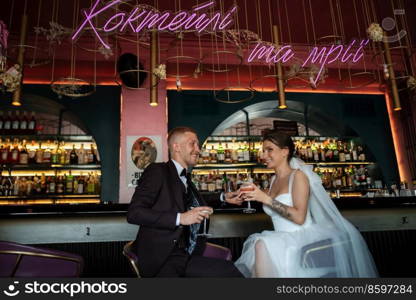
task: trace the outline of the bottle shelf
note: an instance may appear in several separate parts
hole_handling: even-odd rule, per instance
[[[1,135],[0,137],[3,139],[8,139],[12,140],[15,139],[31,141],[31,140],[40,141],[56,140],[61,141],[85,143],[93,143],[95,142],[92,136],[80,135],[49,135],[45,134],[33,135],[27,135],[15,134],[13,135]]]
[[[0,200],[33,200],[52,199],[77,199],[96,198],[100,198],[100,195],[94,194],[43,194],[41,195],[17,196],[0,196]]]
[[[226,135],[214,135],[207,138],[206,142],[210,143],[221,142],[243,142],[245,141],[250,142],[261,142],[263,137],[264,136],[258,135],[249,135],[251,136],[243,135],[233,135],[235,136],[230,135],[224,136]],[[347,140],[356,140],[360,137],[348,136],[339,137],[331,136],[292,136],[293,141],[313,140],[318,141],[324,141],[328,139]]]
[[[226,169],[247,168],[257,168],[261,169],[262,168],[266,169],[266,166],[262,164],[256,163],[252,163],[248,162],[248,163],[223,164],[198,164],[192,169],[196,170],[219,169]],[[308,165],[323,166],[321,167],[327,166],[331,166],[333,167],[338,166],[361,165],[371,165],[375,163],[373,162],[367,162],[356,161],[352,162],[310,162],[304,163]]]
[[[21,164],[3,164],[1,165],[0,165],[3,169],[12,170],[19,170],[36,171],[49,170],[53,169],[54,170],[101,170],[101,165],[93,164],[72,165],[52,164],[27,164],[29,165]]]
[[[336,193],[331,190],[326,190],[327,193],[329,193],[330,197],[334,199],[343,198],[358,198],[365,197],[364,195],[369,192],[375,192],[379,190],[377,189],[361,189],[363,190],[357,189],[341,189],[339,190],[340,192],[338,197]],[[212,195],[221,193],[221,191],[207,192],[209,191],[201,191],[199,192],[203,195]]]
[[[21,205],[36,205],[59,204],[72,204],[70,205],[79,204],[99,204],[101,200],[100,199],[100,195],[41,195],[37,196],[0,196],[0,205],[6,206],[8,205],[12,206]]]

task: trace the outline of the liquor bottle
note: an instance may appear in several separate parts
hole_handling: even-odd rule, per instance
[[[35,154],[36,159],[36,163],[39,164],[43,163],[43,150],[41,146],[41,142],[39,142],[39,147],[36,151],[36,156]]]
[[[302,154],[303,159],[301,160],[305,160],[303,161],[308,162],[308,140],[307,142],[306,140],[302,142],[301,148],[302,150],[301,149],[303,156]]]
[[[90,144],[90,149],[88,150],[86,150],[86,158],[87,156],[86,163],[89,164],[96,164],[95,159],[94,152],[94,148],[93,144]]]
[[[353,181],[352,166],[348,167],[346,171],[347,175],[347,186],[348,188],[352,188],[353,186]]]
[[[66,164],[66,162],[67,150],[65,148],[61,148],[58,144],[57,155],[58,159],[58,163],[62,165]]]
[[[238,147],[236,143],[232,143],[230,148],[232,163],[234,164],[239,162],[239,158]]]
[[[51,151],[51,155],[50,160],[52,164],[58,164],[59,162],[58,153],[58,149],[54,147]]]
[[[9,162],[9,158],[10,144],[10,140],[8,139],[6,139],[6,141],[4,145],[2,145],[0,156],[0,160],[2,164],[10,163]]]
[[[51,152],[49,146],[50,148],[50,141],[48,140],[46,144],[45,150],[43,152],[43,157],[42,159],[43,163],[50,163],[51,161]]]
[[[95,148],[93,144],[91,144],[91,148],[93,155],[93,164],[99,164],[100,162],[99,154],[98,152],[98,148]]]
[[[206,177],[201,175],[200,186],[200,188],[202,192],[206,192],[208,189],[207,180],[206,182]]]
[[[23,115],[20,121],[20,133],[23,134],[28,134],[28,123],[27,112],[25,111],[23,111]]]
[[[344,148],[341,141],[338,141],[338,146],[337,146],[339,158],[339,162],[345,162],[346,160],[345,151],[344,153]]]
[[[80,148],[77,153],[78,157],[78,164],[85,164],[87,163],[87,159],[88,159],[86,155],[86,150],[85,152],[84,146],[82,143]]]
[[[4,120],[4,124],[3,126],[4,130],[3,131],[5,135],[9,135],[13,133],[11,133],[12,123],[12,116],[11,111],[8,111],[7,118],[6,116]]]
[[[249,146],[247,142],[244,142],[243,147],[243,162],[250,162],[250,151]]]
[[[263,162],[263,154],[262,147],[258,147],[260,148],[256,148],[258,149],[257,156],[257,163],[260,164]]]
[[[204,164],[208,164],[210,161],[210,156],[208,151],[206,147],[207,146],[203,147],[201,155],[202,156],[202,160]]]
[[[224,162],[227,163],[232,163],[232,160],[231,151],[228,146],[228,144],[226,144],[225,149],[225,158]]]
[[[37,124],[35,116],[35,112],[32,111],[31,113],[31,117],[28,123],[28,134],[35,134],[36,132],[36,126]]]
[[[22,164],[27,165],[29,162],[29,157],[28,152],[26,146],[26,141],[23,141],[22,144],[22,150],[20,151],[19,158],[19,164]]]
[[[345,157],[345,161],[348,162],[352,161],[351,160],[351,152],[349,148],[348,149],[348,145],[347,142],[344,146]]]
[[[325,162],[326,160],[326,155],[325,157],[326,152],[326,148],[324,147],[327,147],[323,144],[321,144],[320,147],[319,151],[320,155],[319,154],[320,160],[320,161]]]
[[[357,148],[358,156],[358,160],[362,162],[366,161],[366,157],[362,146],[360,144]]]
[[[39,193],[44,194],[46,193],[47,185],[46,177],[44,173],[42,173],[40,180],[40,184],[41,192]]]
[[[341,170],[340,170],[342,175],[341,176],[342,188],[346,188],[347,186],[347,178],[346,171],[345,173],[343,168],[341,168]]]
[[[35,142],[36,141],[32,140],[31,144],[28,150],[28,160],[29,164],[33,164],[36,163],[36,151]]]
[[[24,195],[26,194],[27,186],[27,179],[24,175],[20,180],[19,195]]]
[[[73,184],[74,178],[71,173],[71,171],[69,171],[69,175],[67,176],[66,177],[65,188],[66,194],[73,194],[74,188]]]
[[[261,177],[261,185],[263,190],[267,190],[269,187],[270,182],[268,176],[266,174],[262,174]]]
[[[16,176],[16,178],[13,184],[13,190],[12,195],[17,196],[19,195],[20,181],[19,176]]]
[[[39,177],[38,177],[36,173],[35,176],[33,178],[33,192],[36,196],[37,195],[41,194],[41,185]]]
[[[218,147],[217,154],[217,159],[218,163],[223,164],[225,161],[225,152],[223,147],[221,143],[220,142]]]
[[[101,188],[100,184],[101,180],[101,176],[99,175],[95,172],[94,173],[94,193],[98,195],[99,194],[101,193]]]
[[[75,193],[80,194],[84,194],[84,175],[83,177],[81,173],[81,176],[78,177],[78,182],[77,191],[76,189]]]
[[[4,122],[3,111],[0,111],[0,135],[3,135],[4,133]],[[1,178],[0,180],[0,185],[1,183]]]
[[[55,194],[56,192],[56,185],[55,181],[56,177],[54,177],[50,176],[48,180],[49,186],[49,193],[51,194]]]
[[[33,194],[33,188],[34,186],[33,177],[29,176],[27,179],[26,183],[26,187],[25,192],[24,192],[26,196],[29,196]]]
[[[356,147],[353,141],[351,141],[351,157],[352,161],[358,161],[358,156]]]
[[[95,184],[94,179],[92,174],[90,174],[87,184],[87,193],[90,194],[94,194],[95,192]]]
[[[329,162],[333,161],[333,145],[331,141],[332,140],[328,140],[326,155],[325,154],[326,158],[326,161],[330,161]]]
[[[217,173],[215,181],[216,186],[215,190],[218,192],[224,191],[223,190],[223,182],[222,178],[217,170]]]
[[[19,140],[15,139],[13,145],[14,143],[13,149],[11,149],[9,155],[10,157],[9,162],[12,164],[18,164],[19,162],[19,156],[20,152],[18,146],[18,141]]]
[[[214,145],[212,145],[211,148],[210,153],[209,151],[210,163],[215,164],[217,163],[217,152],[214,147]]]
[[[258,149],[256,147],[255,143],[253,143],[251,148],[250,149],[250,162],[253,162],[257,163],[258,159]]]
[[[367,168],[365,168],[365,172],[366,182],[367,188],[372,188],[372,179],[369,173]]]
[[[73,145],[73,148],[70,153],[70,162],[68,162],[72,165],[77,165],[78,163],[78,156],[75,150],[75,145]]]
[[[59,176],[57,180],[56,181],[56,193],[59,194],[63,194],[64,192],[64,183],[62,177],[63,176]]]
[[[208,177],[207,185],[208,187],[208,192],[215,192],[216,188],[216,179],[215,177],[211,172]]]
[[[313,162],[313,157],[314,159],[313,154],[312,145],[311,141],[308,141],[306,145],[307,159],[306,157],[308,163],[309,162]]]
[[[3,153],[4,146],[2,141],[0,137],[0,164],[3,164],[2,151]],[[1,183],[1,173],[0,175],[0,185]]]
[[[334,141],[332,148],[333,146],[333,161],[335,162],[339,162],[339,152],[338,147],[336,142]]]
[[[243,163],[245,158],[243,145],[240,143],[239,142],[239,146],[237,150],[238,160],[239,163]]]
[[[311,146],[311,148],[313,156],[313,161],[316,162],[314,163],[319,162],[319,154],[317,146],[316,142],[315,144],[314,142]]]
[[[12,126],[11,130],[11,134],[15,135],[20,134],[20,113],[19,111],[15,111],[15,116],[13,117],[11,126]]]

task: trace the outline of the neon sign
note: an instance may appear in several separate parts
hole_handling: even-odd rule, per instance
[[[128,13],[123,11],[117,13],[108,18],[102,29],[105,32],[123,32],[128,28],[135,33],[137,33],[145,29],[149,29],[156,28],[161,31],[195,30],[199,33],[205,30],[213,31],[227,29],[234,21],[233,16],[237,11],[237,6],[233,6],[224,15],[220,12],[209,13],[205,12],[208,9],[216,2],[211,0],[210,2],[202,4],[194,8],[190,11],[166,12],[161,13],[147,9],[141,9],[136,6]],[[94,32],[98,39],[106,49],[110,48],[102,39],[93,21],[99,15],[123,0],[115,0],[100,8],[97,7],[101,0],[97,0],[89,11],[82,10],[84,20],[72,36],[72,40],[76,39],[83,29],[88,25]]]
[[[226,13],[216,12],[212,12],[215,1],[211,1],[198,5],[189,11],[182,10],[173,13],[168,11],[160,12],[149,6],[137,5],[132,8],[130,12],[122,11],[116,12],[103,22],[102,27],[97,27],[96,18],[101,14],[109,10],[123,0],[114,0],[99,8],[98,6],[102,0],[96,0],[90,9],[83,9],[81,13],[84,17],[84,19],[72,36],[72,40],[75,40],[85,28],[92,29],[97,38],[106,49],[111,49],[101,37],[100,32],[111,33],[122,33],[128,30],[137,33],[145,30],[154,29],[161,31],[171,31],[194,30],[199,33],[203,31],[223,31],[228,28],[233,24],[237,9],[236,5],[232,6]],[[301,66],[304,67],[308,64],[318,64],[320,68],[318,73],[312,81],[314,85],[319,81],[326,65],[333,63],[337,61],[343,63],[356,63],[364,57],[364,49],[368,44],[370,40],[353,41],[347,45],[334,44],[329,46],[313,47]],[[272,44],[260,41],[256,45],[247,58],[247,62],[260,61],[264,60],[267,64],[286,63],[296,55],[291,45],[285,45],[278,47]]]
[[[313,47],[308,56],[301,66],[304,67],[311,62],[313,64],[318,63],[320,66],[319,72],[313,82],[315,86],[319,80],[326,65],[339,61],[343,63],[350,63],[348,62],[356,63],[364,57],[364,47],[368,45],[369,39],[360,41],[358,48],[352,50],[358,41],[354,40],[348,45],[335,45],[319,47]],[[279,47],[270,44],[264,45],[264,42],[259,42],[251,52],[247,60],[248,64],[255,60],[264,60],[267,64],[285,63],[294,57],[295,53],[291,45]]]

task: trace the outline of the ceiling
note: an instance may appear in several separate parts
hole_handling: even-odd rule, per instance
[[[366,30],[370,23],[377,22],[381,24],[387,17],[396,22],[396,26],[388,31],[392,36],[401,30],[406,30],[406,36],[412,45],[416,45],[416,1],[412,0],[216,0],[216,10],[226,11],[236,3],[238,7],[238,16],[234,24],[233,29],[247,29],[258,34],[263,41],[272,41],[272,25],[278,25],[281,42],[306,48],[321,42],[333,42],[334,38],[320,39],[327,36],[340,36],[340,40],[346,44],[354,38],[367,38]],[[131,32],[118,36],[110,36],[109,40],[112,46],[113,55],[109,58],[94,50],[100,45],[92,31],[86,32],[74,43],[67,37],[58,45],[50,46],[45,36],[34,32],[36,26],[48,29],[50,21],[54,21],[74,32],[84,19],[80,9],[90,7],[96,0],[2,0],[2,7],[0,17],[9,28],[10,33],[9,40],[10,47],[9,54],[11,61],[17,52],[12,46],[18,44],[21,16],[26,9],[28,17],[28,35],[26,57],[26,62],[30,63],[33,57],[40,65],[32,68],[26,68],[25,79],[30,82],[46,82],[73,71],[87,78],[96,80],[104,84],[114,82],[116,58],[123,52],[132,52],[143,58],[148,67],[149,47],[139,46],[135,42],[137,35]],[[214,58],[209,56],[215,48],[235,51],[235,47],[212,35],[204,35],[199,37],[192,33],[187,33],[181,41],[171,34],[160,34],[160,62],[165,61],[168,56],[184,55],[198,58],[205,57],[205,62],[210,63],[215,59],[231,65],[235,64],[235,55],[229,54],[218,55]],[[228,86],[248,85],[256,76],[260,77],[267,73],[267,68],[262,67],[258,69],[242,65],[237,71],[212,73],[206,72],[198,79],[191,76],[182,79],[185,88],[212,88],[217,82],[216,88],[223,88],[226,80]],[[196,5],[207,2],[196,0],[158,0],[126,1],[118,8],[129,12],[134,4],[148,4],[157,7],[159,11],[189,10]],[[191,60],[178,61],[167,61],[168,71],[180,65],[182,74],[192,74],[197,64]],[[331,66],[335,71],[331,71],[327,82],[333,87],[342,83],[346,71],[336,66]],[[110,9],[97,16],[97,23],[103,22],[116,11]],[[167,78],[168,88],[175,88],[175,78]],[[368,64],[363,66],[355,66],[351,69],[379,68]],[[367,53],[366,61],[371,62],[373,53]],[[100,6],[111,0],[100,0]],[[45,59],[45,65],[41,64]]]

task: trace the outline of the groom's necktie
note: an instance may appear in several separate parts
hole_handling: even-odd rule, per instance
[[[188,210],[192,207],[199,207],[200,205],[197,199],[197,195],[192,182],[190,173],[186,172],[186,169],[184,169],[181,174],[181,176],[185,176],[187,180],[187,190],[185,198],[185,206]],[[190,231],[189,238],[189,245],[187,249],[188,253],[191,254],[195,248],[197,239],[197,234],[199,230],[200,226],[201,225],[197,223],[195,224],[191,224],[189,227]]]

